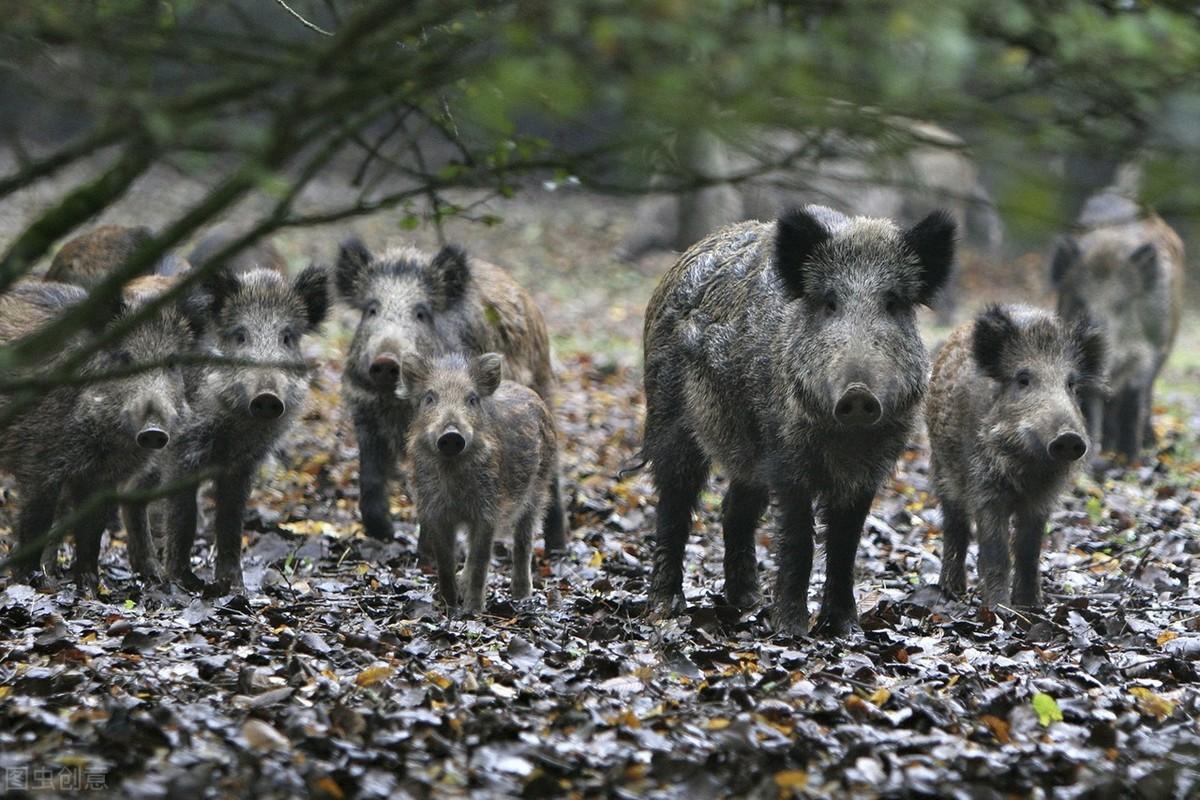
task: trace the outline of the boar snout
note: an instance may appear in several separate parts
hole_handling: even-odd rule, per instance
[[[457,428],[450,426],[443,431],[439,436],[436,443],[439,452],[446,456],[456,456],[462,453],[466,449],[467,443],[467,439]]]
[[[135,438],[138,446],[144,449],[153,450],[163,449],[170,442],[170,437],[168,433],[160,427],[152,425],[148,425],[138,432]]]
[[[1087,443],[1083,436],[1075,432],[1069,431],[1058,434],[1049,444],[1047,448],[1049,454],[1054,460],[1068,462],[1078,460],[1083,457],[1087,450]]]
[[[371,363],[368,369],[368,373],[372,383],[381,389],[390,389],[395,387],[399,380],[400,374],[400,365],[398,357],[389,351],[377,356]]]
[[[258,394],[250,401],[249,408],[251,416],[257,419],[268,420],[277,419],[283,415],[285,408],[283,400],[273,392],[266,391]]]
[[[852,427],[869,427],[875,425],[882,418],[882,405],[874,393],[863,384],[855,383],[846,388],[834,406],[834,416],[839,424]]]

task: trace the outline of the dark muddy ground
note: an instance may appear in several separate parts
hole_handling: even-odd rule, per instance
[[[916,441],[873,509],[860,553],[857,590],[864,632],[843,640],[776,638],[762,610],[743,615],[722,605],[718,512],[722,483],[713,480],[688,549],[688,613],[656,626],[642,621],[654,498],[647,476],[615,477],[638,447],[642,406],[637,365],[642,306],[668,256],[636,270],[615,266],[607,256],[630,213],[614,201],[538,195],[507,208],[498,228],[451,226],[450,234],[516,271],[546,309],[562,365],[559,409],[572,536],[566,557],[541,565],[534,600],[517,609],[507,600],[507,550],[498,549],[486,615],[447,621],[433,603],[433,579],[416,567],[412,507],[396,493],[397,541],[385,546],[363,539],[356,518],[356,448],[338,402],[339,356],[349,334],[336,320],[311,352],[318,364],[311,411],[261,478],[246,525],[247,597],[199,598],[139,585],[130,577],[122,536],[105,549],[101,600],[80,601],[69,586],[46,592],[0,580],[0,764],[5,787],[91,788],[126,797],[251,796],[380,797],[441,795],[767,797],[792,795],[1157,797],[1200,793],[1200,588],[1193,563],[1200,544],[1200,403],[1193,327],[1166,375],[1157,421],[1161,448],[1146,466],[1083,480],[1052,519],[1043,565],[1049,604],[1041,614],[943,602],[933,586],[939,570],[939,513],[928,495],[927,449]],[[329,257],[341,230],[291,235],[280,242],[295,268],[313,256]],[[355,225],[372,245],[408,237],[385,217]],[[775,571],[769,518],[758,536],[761,574],[769,587]],[[978,270],[966,281],[973,300],[1005,293]],[[0,511],[0,526],[10,523],[14,499]],[[813,611],[822,580],[819,553]]]

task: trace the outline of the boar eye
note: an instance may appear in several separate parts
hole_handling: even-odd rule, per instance
[[[895,314],[900,310],[901,306],[899,298],[893,294],[889,294],[886,299],[885,304],[885,309],[887,313],[891,315]]]
[[[826,295],[825,296],[823,302],[823,309],[828,314],[833,314],[837,312],[839,308],[837,297],[831,293]]]
[[[132,357],[130,353],[122,350],[115,353],[114,355],[114,359],[118,365],[127,366],[132,363]]]
[[[294,334],[290,331],[284,331],[282,335],[282,342],[283,346],[290,348],[295,344],[295,338]]]
[[[434,405],[436,398],[434,392],[430,391],[427,391],[424,396],[422,401],[425,406],[430,406]]]
[[[414,314],[415,318],[418,322],[425,323],[429,322],[431,317],[428,307],[424,305],[417,305],[414,310]]]
[[[468,406],[473,407],[478,407],[480,400],[477,394],[472,393],[467,396],[467,402]]]
[[[372,302],[367,308],[365,313],[368,318],[373,318],[378,316],[379,310],[378,304]]]
[[[1018,386],[1022,388],[1028,388],[1032,382],[1032,376],[1030,372],[1026,370],[1022,370],[1016,374],[1015,379]]]
[[[238,345],[242,345],[246,344],[247,340],[246,332],[242,329],[237,329],[230,334],[230,338]]]

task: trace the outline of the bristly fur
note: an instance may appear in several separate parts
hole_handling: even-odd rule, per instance
[[[1051,285],[1057,288],[1075,264],[1079,261],[1081,254],[1079,246],[1072,237],[1063,236],[1056,241],[1051,262],[1050,279]]]

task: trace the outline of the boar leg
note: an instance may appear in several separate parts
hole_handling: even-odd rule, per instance
[[[1029,510],[1018,510],[1016,517],[1016,532],[1014,546],[1014,569],[1012,599],[1015,606],[1035,608],[1041,606],[1041,591],[1039,573],[1039,562],[1044,531],[1046,523],[1046,515]]]
[[[546,553],[559,552],[566,549],[566,529],[558,465],[556,458],[551,471],[549,498],[542,525],[544,548]]]
[[[204,588],[204,582],[192,572],[190,560],[197,527],[197,504],[196,491],[190,488],[171,495],[168,499],[168,523],[167,568],[169,576],[180,583],[187,591],[196,592]]]
[[[769,494],[765,489],[735,480],[730,483],[722,504],[722,519],[724,539],[724,558],[725,594],[727,602],[738,608],[750,608],[757,604],[759,597],[755,543],[755,532],[758,522],[769,502]]]
[[[218,476],[216,480],[216,497],[215,542],[216,546],[215,577],[217,584],[223,590],[241,591],[244,587],[241,560],[242,539],[245,507],[250,491],[251,476],[249,472],[238,470]]]
[[[954,597],[961,597],[966,592],[965,559],[970,537],[970,518],[964,507],[958,502],[942,498],[943,525],[942,529],[943,548],[940,587],[945,594]]]
[[[531,595],[532,587],[531,571],[533,530],[536,520],[536,515],[533,510],[529,510],[524,513],[514,529],[513,538],[513,569],[510,587],[512,599],[516,601],[527,599]]]
[[[821,607],[817,622],[817,630],[823,634],[835,636],[845,635],[858,628],[858,617],[854,594],[854,570],[857,550],[874,495],[866,495],[846,505],[830,505],[825,509],[826,537],[826,578]]]
[[[1009,605],[1011,585],[1010,571],[1010,512],[993,505],[980,510],[976,520],[979,545],[978,566],[981,577],[981,592],[984,605],[994,608],[1000,605]]]
[[[1129,386],[1122,391],[1117,399],[1119,411],[1116,449],[1130,462],[1136,461],[1141,453],[1142,437],[1146,421],[1145,416],[1145,389],[1139,386]]]
[[[778,565],[772,619],[775,630],[794,635],[807,634],[809,626],[809,614],[807,598],[813,558],[814,523],[811,499],[807,492],[793,488],[775,492],[782,508],[778,548]]]
[[[60,491],[59,485],[29,487],[29,491],[23,493],[21,510],[16,523],[15,529],[18,546],[12,571],[18,580],[29,581],[38,564],[41,554],[51,546],[45,539],[53,524]],[[57,553],[57,543],[53,547]]]
[[[422,531],[429,537],[434,551],[439,592],[448,609],[453,611],[459,603],[456,570],[456,534],[453,528],[437,526],[431,521],[421,520],[420,525]]]
[[[149,522],[148,503],[143,501],[123,503],[119,510],[126,533],[128,553],[131,566],[138,575],[149,581],[159,582],[164,578],[155,550]],[[151,471],[125,484],[124,489],[137,491],[155,488],[158,482],[158,476]]]
[[[464,592],[463,609],[470,613],[482,612],[484,605],[488,570],[492,553],[494,530],[489,523],[476,523],[470,530],[468,538],[468,550],[464,578]]]
[[[692,525],[692,514],[709,471],[709,461],[687,434],[679,434],[666,446],[657,448],[650,454],[651,466],[659,495],[651,583],[647,603],[647,613],[651,618],[662,619],[669,617],[676,608],[683,606],[683,561],[687,539]]]
[[[389,475],[395,458],[382,433],[376,430],[375,425],[364,420],[356,420],[356,433],[359,445],[360,461],[360,510],[365,532],[371,538],[383,541],[391,541],[394,534],[389,504]]]
[[[90,513],[79,522],[74,531],[76,544],[75,553],[74,573],[76,584],[81,595],[95,597],[99,583],[99,557],[103,535],[113,511],[112,504],[106,504]]]

